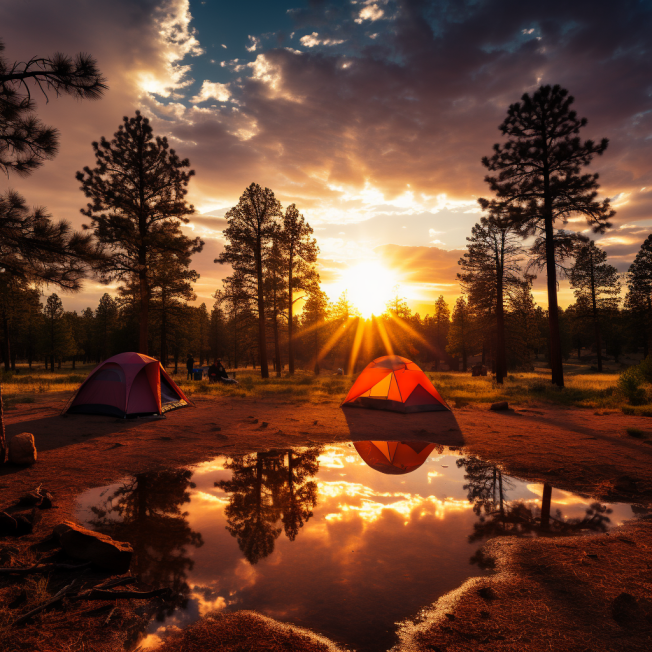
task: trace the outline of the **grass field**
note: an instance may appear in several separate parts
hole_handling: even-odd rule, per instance
[[[637,414],[652,414],[652,405],[630,406],[617,390],[618,373],[614,371],[600,374],[593,372],[589,366],[571,365],[565,371],[566,387],[561,390],[551,385],[549,371],[543,367],[531,373],[515,373],[509,375],[503,386],[497,385],[490,375],[486,377],[472,377],[470,372],[426,372],[444,398],[455,408],[469,404],[490,403],[505,400],[513,404],[523,405],[545,403],[603,409],[622,409]],[[211,384],[206,381],[185,381],[185,374],[179,374],[175,379],[184,392],[190,395],[212,395],[242,397],[275,397],[306,402],[341,401],[355,378],[348,376],[336,376],[326,373],[319,376],[301,370],[293,377],[276,377],[272,371],[272,378],[262,380],[258,371],[240,368],[237,372],[238,386]],[[18,373],[2,373],[3,391],[6,409],[11,409],[13,404],[34,402],[36,395],[52,392],[74,391],[95,365],[78,365],[74,371],[69,367],[51,372],[35,367],[31,370],[19,364]],[[652,399],[652,387],[647,387],[649,398]]]

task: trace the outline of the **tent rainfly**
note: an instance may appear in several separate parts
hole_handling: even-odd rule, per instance
[[[384,356],[374,360],[361,372],[342,403],[342,407],[358,407],[393,411],[405,413],[451,410],[421,369],[414,362],[399,356]]]
[[[160,414],[172,410],[194,404],[183,393],[166,372],[158,361],[143,354],[129,352],[119,354],[108,359],[96,367],[83,383],[64,409],[63,413],[74,414],[90,414],[116,416],[122,418]]]
[[[360,441],[354,443],[355,449],[368,466],[382,473],[395,475],[409,473],[417,469],[425,462],[429,455],[436,446],[435,444],[421,441],[398,442],[394,441]]]

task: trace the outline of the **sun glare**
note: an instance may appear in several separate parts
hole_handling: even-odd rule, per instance
[[[372,261],[358,263],[346,271],[342,279],[342,286],[347,292],[349,301],[358,309],[363,317],[368,318],[373,314],[378,316],[386,310],[386,304],[391,298],[397,282],[396,274],[379,263]]]

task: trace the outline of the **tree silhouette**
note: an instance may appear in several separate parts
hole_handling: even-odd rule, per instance
[[[493,156],[482,158],[483,165],[498,176],[486,176],[485,180],[499,199],[490,201],[480,197],[479,202],[484,209],[492,210],[499,205],[508,205],[513,220],[525,233],[545,237],[548,293],[550,340],[550,358],[553,384],[562,387],[564,383],[560,340],[554,231],[556,222],[560,219],[564,224],[571,215],[583,215],[595,232],[602,232],[611,225],[608,220],[616,213],[610,208],[609,200],[597,201],[598,174],[581,174],[582,168],[588,166],[596,154],[600,155],[607,149],[607,138],[596,144],[591,140],[581,141],[578,134],[587,122],[585,118],[579,119],[571,107],[574,100],[565,89],[555,86],[541,86],[533,95],[524,94],[519,102],[510,105],[506,118],[499,128],[507,140],[504,145],[495,144]]]
[[[126,117],[110,142],[104,138],[92,144],[96,162],[96,168],[86,167],[75,176],[81,183],[81,189],[91,201],[81,213],[91,219],[91,224],[83,227],[93,229],[97,238],[111,253],[100,267],[101,281],[138,279],[139,291],[139,353],[148,354],[148,328],[152,278],[152,271],[165,254],[177,255],[181,260],[201,251],[204,243],[198,238],[190,239],[181,233],[180,224],[189,222],[187,216],[194,213],[194,207],[186,203],[187,186],[194,171],[185,171],[190,166],[188,159],[180,159],[174,150],[170,149],[166,138],[155,137],[148,120],[137,111],[135,117]]]
[[[591,317],[594,326],[595,342],[597,353],[598,373],[603,371],[602,356],[601,317],[604,312],[617,308],[621,285],[617,269],[606,262],[607,254],[591,241],[577,247],[575,262],[570,271],[570,278],[571,286],[575,291],[575,295],[578,300],[583,299],[590,305]]]
[[[467,358],[471,351],[471,342],[470,340],[473,329],[472,319],[468,304],[463,296],[457,299],[453,312],[451,326],[448,335],[448,340],[447,351],[452,354],[461,355],[463,371],[467,372]]]
[[[178,606],[185,606],[190,590],[187,580],[187,574],[195,564],[188,554],[188,547],[202,547],[203,541],[200,533],[192,531],[186,519],[187,513],[182,511],[182,506],[190,501],[189,489],[194,486],[191,480],[192,472],[187,470],[142,473],[131,478],[106,499],[103,504],[92,508],[96,518],[90,522],[95,529],[118,540],[129,542],[135,551],[131,571],[149,585],[170,587],[176,597],[167,607],[167,616]]]
[[[232,471],[232,479],[216,482],[215,486],[230,494],[229,503],[225,510],[227,521],[226,529],[235,537],[244,556],[251,565],[272,554],[277,539],[283,530],[290,540],[294,541],[300,529],[312,516],[317,500],[317,484],[308,479],[318,472],[318,456],[321,450],[316,447],[300,451],[274,451],[234,457],[224,467]],[[285,466],[286,455],[289,462]]]
[[[472,229],[472,236],[467,238],[467,252],[458,262],[463,271],[457,274],[463,291],[469,298],[469,303],[482,317],[485,332],[489,321],[490,329],[495,332],[496,374],[496,381],[501,384],[507,372],[507,364],[505,342],[505,303],[511,292],[522,284],[523,280],[520,264],[523,258],[523,252],[518,242],[519,232],[510,221],[505,208],[497,204],[492,207],[491,216],[482,218]]]
[[[320,368],[321,352],[326,324],[329,314],[329,306],[328,299],[325,293],[320,289],[318,285],[315,285],[308,290],[308,297],[304,305],[301,317],[301,329],[300,337],[302,341],[309,343],[309,347],[311,352],[310,357],[313,363],[313,371],[317,376],[320,372]]]
[[[13,172],[21,176],[29,175],[46,160],[54,158],[58,150],[59,132],[55,128],[44,125],[34,114],[35,104],[31,94],[30,83],[37,87],[47,99],[47,91],[53,92],[56,96],[66,93],[80,99],[99,99],[108,87],[93,58],[85,54],[79,54],[74,58],[57,52],[50,58],[34,57],[27,61],[10,64],[2,54],[6,47],[0,40],[0,171]]]
[[[518,500],[509,501],[507,493],[514,486],[509,479],[505,478],[498,467],[475,457],[471,456],[455,461],[457,466],[464,469],[466,484],[462,487],[467,490],[467,496],[478,519],[473,526],[473,531],[468,538],[470,543],[498,536],[524,537],[536,534],[548,536],[569,536],[583,530],[606,531],[609,521],[610,509],[599,503],[593,503],[586,510],[585,516],[581,518],[565,519],[559,509],[555,515],[551,515],[551,506],[552,486],[546,483],[543,487],[541,507],[537,508]],[[471,558],[470,562],[483,566],[486,561],[479,550]]]
[[[281,234],[281,240],[286,259],[288,298],[288,358],[289,374],[293,375],[295,370],[294,347],[294,338],[293,334],[294,324],[294,304],[306,294],[314,284],[319,284],[319,277],[316,273],[313,266],[317,259],[319,251],[312,229],[299,212],[294,203],[287,207],[283,217],[283,228]],[[303,293],[299,296],[294,298],[294,291]]]
[[[650,338],[652,331],[652,233],[643,243],[627,273],[627,292],[625,300],[625,308],[632,314],[637,343],[642,343],[644,351],[644,357],[648,357]]]
[[[277,230],[281,216],[281,206],[270,188],[262,188],[253,182],[243,193],[237,205],[228,211],[225,217],[229,226],[223,231],[227,242],[224,251],[215,262],[231,264],[236,272],[240,272],[244,278],[251,279],[256,295],[258,315],[258,343],[262,378],[269,378],[267,355],[264,285],[264,270],[265,260]]]

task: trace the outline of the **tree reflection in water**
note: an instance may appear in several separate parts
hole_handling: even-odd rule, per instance
[[[507,491],[512,488],[511,482],[504,477],[498,467],[472,456],[456,460],[457,467],[464,469],[467,483],[463,487],[467,492],[468,499],[473,505],[473,510],[479,517],[469,538],[469,543],[499,536],[557,536],[572,535],[584,530],[603,532],[607,530],[612,510],[599,502],[595,502],[590,505],[582,518],[564,518],[561,510],[557,509],[554,516],[551,515],[551,503],[552,487],[547,483],[543,485],[541,507],[530,505],[520,500],[508,501]],[[485,567],[490,564],[480,550],[471,557],[471,562]]]
[[[310,479],[319,469],[318,456],[322,450],[319,446],[299,451],[292,450],[274,451],[234,457],[227,462],[224,468],[233,471],[230,480],[216,482],[215,486],[230,494],[229,503],[225,510],[227,521],[226,529],[235,537],[244,556],[253,565],[273,552],[276,540],[283,530],[290,541],[294,541],[301,527],[312,517],[317,501],[317,484]]]
[[[181,511],[181,506],[190,501],[189,489],[195,486],[191,481],[192,471],[178,470],[139,474],[130,479],[106,499],[102,506],[91,508],[96,518],[90,522],[95,529],[116,539],[129,542],[135,551],[131,569],[143,581],[154,586],[166,586],[171,588],[176,598],[166,606],[165,614],[170,615],[177,606],[185,607],[190,590],[186,579],[194,564],[187,553],[187,546],[199,547],[204,544],[200,533],[192,531],[186,520],[187,512]]]

